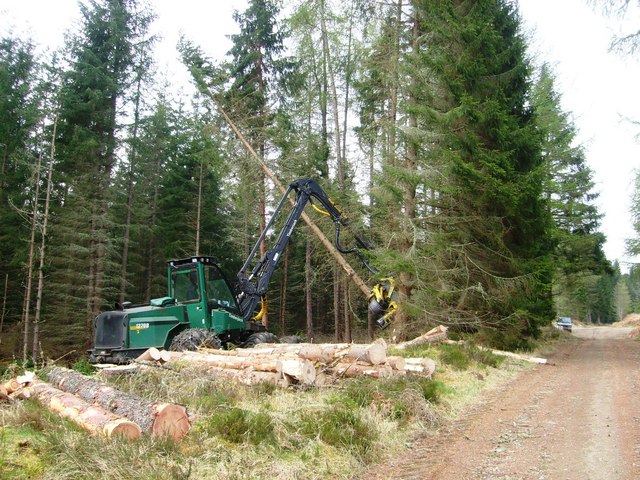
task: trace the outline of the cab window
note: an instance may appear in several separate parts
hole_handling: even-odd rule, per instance
[[[200,300],[200,290],[197,269],[193,269],[189,270],[177,270],[172,272],[172,287],[173,295],[177,302],[183,303],[188,302],[195,302]]]

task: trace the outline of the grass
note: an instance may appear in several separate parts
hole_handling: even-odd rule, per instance
[[[249,387],[210,377],[200,368],[180,366],[176,370],[158,369],[106,379],[119,388],[153,400],[159,399],[185,404],[195,420],[191,432],[178,444],[145,436],[138,442],[115,441],[88,434],[75,425],[50,413],[32,401],[0,405],[0,479],[137,479],[230,479],[349,478],[366,467],[401,452],[415,435],[455,415],[487,387],[492,388],[522,366],[513,363],[503,364],[491,354],[472,345],[423,346],[401,353],[405,356],[429,356],[439,364],[434,379],[411,377],[344,379],[331,387],[319,389],[278,389],[268,383]],[[74,367],[82,372],[88,366],[79,362]]]

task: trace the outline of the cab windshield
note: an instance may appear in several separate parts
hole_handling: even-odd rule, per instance
[[[237,313],[239,310],[237,305],[235,296],[232,291],[226,279],[217,267],[210,265],[205,265],[205,287],[208,300],[216,303],[221,307],[232,312]]]

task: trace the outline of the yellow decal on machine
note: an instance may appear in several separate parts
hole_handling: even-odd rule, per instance
[[[130,328],[131,331],[135,331],[139,334],[141,330],[150,328],[150,324],[148,323],[136,323],[138,324],[131,325]]]

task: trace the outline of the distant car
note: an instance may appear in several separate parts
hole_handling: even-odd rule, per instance
[[[569,317],[560,317],[556,322],[556,328],[557,328],[561,330],[565,330],[571,332],[572,330],[572,319]]]

